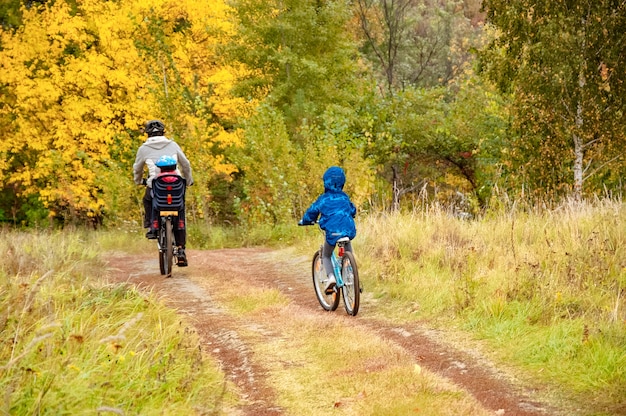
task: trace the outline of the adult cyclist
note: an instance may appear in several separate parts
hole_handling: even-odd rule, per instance
[[[148,137],[144,143],[138,149],[133,167],[134,175],[134,182],[138,185],[147,185],[143,198],[144,210],[143,227],[148,229],[146,234],[146,238],[151,239],[157,239],[157,232],[152,215],[152,182],[155,176],[159,174],[160,170],[156,163],[162,156],[171,156],[176,162],[181,175],[185,178],[188,186],[193,184],[192,170],[189,161],[180,147],[176,142],[165,137],[165,126],[163,122],[159,120],[151,120],[145,123],[144,130]],[[187,262],[185,253],[186,227],[183,227],[183,243],[179,245],[179,257],[178,261],[179,265],[186,266]],[[147,167],[148,177],[144,180],[144,171]]]

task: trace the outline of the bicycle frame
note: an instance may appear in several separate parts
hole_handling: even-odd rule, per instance
[[[350,243],[350,237],[343,237],[338,240],[330,257],[335,279],[335,284],[332,291],[326,292],[328,279],[326,271],[323,265],[323,254],[324,244],[314,253],[312,264],[312,279],[316,297],[323,309],[327,311],[332,311],[336,310],[342,297],[346,312],[350,315],[354,316],[358,313],[360,301],[360,294],[362,290],[359,279],[356,261],[353,253],[345,250],[346,245]],[[302,225],[313,225],[311,224],[299,224]]]
[[[337,245],[336,250],[333,250],[331,257],[331,261],[333,266],[334,274],[336,281],[336,290],[343,288],[344,284],[342,276],[341,263],[341,259],[344,255],[345,249],[345,245],[350,241],[348,237],[343,237],[337,241]],[[320,255],[322,252],[323,247],[320,247]]]

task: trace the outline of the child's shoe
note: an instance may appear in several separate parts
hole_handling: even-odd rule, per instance
[[[333,274],[330,274],[326,283],[325,293],[328,295],[331,295],[334,291],[334,289],[336,285],[336,280]]]

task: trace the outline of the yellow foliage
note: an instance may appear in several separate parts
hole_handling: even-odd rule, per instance
[[[193,163],[213,172],[231,173],[235,168],[210,152],[212,142],[224,145],[238,142],[235,134],[225,132],[212,116],[234,120],[246,111],[246,103],[231,97],[229,93],[238,72],[222,63],[216,53],[217,48],[234,30],[226,15],[229,7],[222,1],[198,2],[194,0],[122,0],[118,2],[103,2],[99,0],[78,0],[74,9],[62,0],[41,8],[23,8],[23,25],[16,33],[0,31],[0,66],[0,86],[4,86],[0,109],[0,126],[12,126],[2,129],[0,175],[19,192],[19,196],[37,195],[51,213],[64,210],[77,215],[100,215],[108,206],[109,195],[126,189],[108,189],[98,178],[120,170],[128,172],[127,189],[131,189],[131,165],[135,150],[144,139],[139,129],[147,119],[164,118],[170,135],[176,135]],[[162,22],[157,33],[154,29],[157,21]]]

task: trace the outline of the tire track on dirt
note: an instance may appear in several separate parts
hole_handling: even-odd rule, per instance
[[[416,363],[432,372],[444,377],[471,394],[486,408],[493,410],[496,414],[522,416],[557,415],[558,411],[532,398],[536,392],[524,389],[513,384],[512,379],[507,375],[497,370],[490,362],[470,351],[464,351],[442,341],[440,336],[417,325],[397,326],[367,316],[368,303],[365,294],[362,298],[361,309],[358,316],[353,318],[358,325],[364,325],[378,333],[381,337],[390,340],[399,345],[412,356]],[[276,285],[298,305],[308,307],[316,311],[322,310],[314,295],[310,274],[310,259],[305,257],[288,261],[278,259],[269,252],[256,256],[265,264],[264,269],[270,271],[259,276],[254,283],[260,285]],[[334,313],[345,315],[342,303]],[[295,290],[283,290],[295,285],[299,286]]]
[[[206,287],[203,276],[220,276],[224,279],[245,279],[248,285],[277,288],[301,308],[317,314],[323,313],[314,295],[310,281],[310,259],[304,257],[287,260],[282,259],[269,249],[246,248],[203,251],[188,250],[189,268],[174,270],[173,278],[165,279],[158,274],[157,259],[138,262],[122,255],[113,257],[114,280],[132,283],[143,289],[155,291],[165,299],[166,303],[188,317],[203,341],[206,351],[219,360],[226,375],[237,387],[244,403],[240,411],[242,415],[278,415],[284,413],[275,403],[276,394],[264,381],[267,370],[256,362],[250,349],[239,336],[243,324],[222,312],[211,299],[210,289]],[[350,319],[357,325],[363,325],[404,349],[416,363],[430,371],[446,378],[475,397],[484,407],[502,415],[527,416],[559,415],[560,413],[535,399],[536,392],[520,388],[509,377],[472,351],[465,351],[443,341],[439,335],[417,325],[399,326],[368,317],[368,308],[376,308],[364,298],[359,316]],[[263,328],[256,327],[245,330],[262,334]],[[344,314],[343,309],[338,309],[335,313]]]
[[[202,277],[201,267],[198,263],[198,256],[188,253],[190,264],[196,263],[196,267],[174,268],[173,278],[166,278],[160,275],[158,269],[158,260],[141,259],[123,254],[114,254],[109,257],[109,277],[113,282],[130,284],[147,293],[155,293],[169,307],[184,315],[189,323],[194,327],[202,342],[203,352],[212,355],[219,363],[228,380],[237,387],[237,392],[243,404],[233,416],[271,416],[283,414],[282,410],[274,404],[275,392],[263,382],[266,370],[256,363],[249,348],[239,335],[241,323],[228,316],[212,299],[210,293],[201,285],[194,283],[196,272]]]

